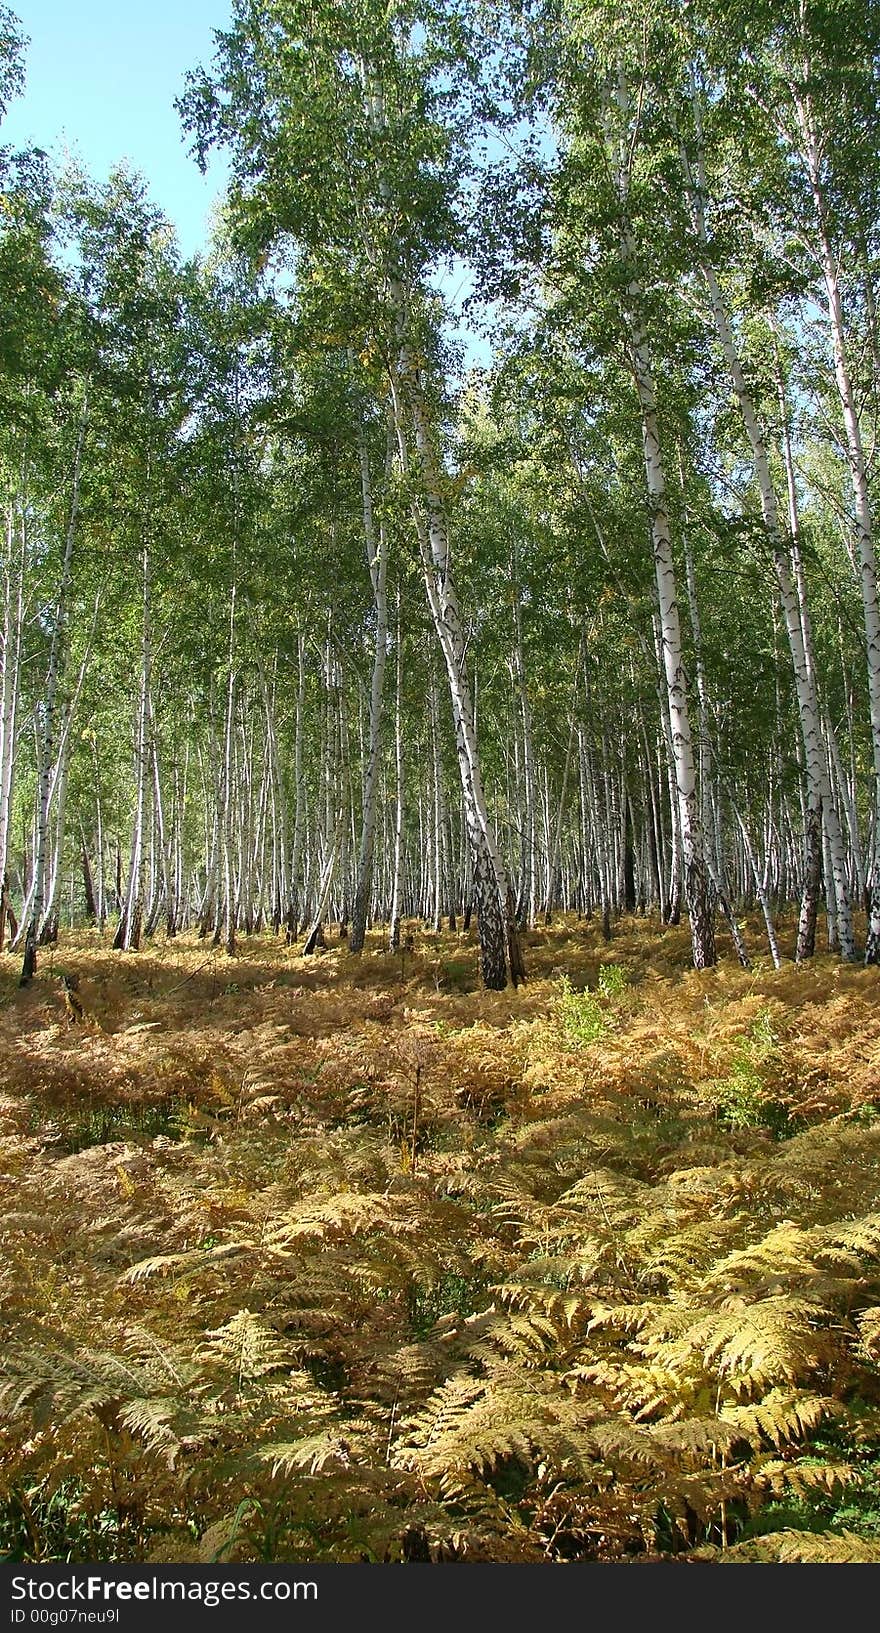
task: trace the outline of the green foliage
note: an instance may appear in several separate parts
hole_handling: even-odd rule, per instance
[[[599,969],[597,985],[601,997],[609,1004],[613,1004],[625,992],[627,984],[626,975],[624,970],[619,964],[607,965],[602,964]]]
[[[778,1036],[774,1030],[772,1010],[760,1009],[747,1034],[736,1045],[728,1074],[711,1084],[711,1092],[718,1117],[732,1128],[767,1127],[779,1137],[793,1132],[788,1110],[778,1093],[781,1060]]]
[[[596,992],[575,990],[568,976],[563,974],[559,982],[559,993],[555,1008],[566,1041],[572,1048],[582,1048],[601,1039],[613,1023],[614,1007],[626,990],[626,975],[619,965],[602,965],[599,969]]]
[[[607,1027],[607,1014],[597,995],[587,990],[576,992],[567,976],[563,976],[559,983],[559,996],[556,1003],[556,1009],[564,1036],[569,1045],[576,1048],[582,1048],[596,1041],[604,1035]]]
[[[24,43],[19,19],[11,9],[3,5],[0,9],[0,121],[5,114],[10,101],[22,91],[24,82]]]

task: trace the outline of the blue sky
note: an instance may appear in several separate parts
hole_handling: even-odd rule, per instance
[[[27,38],[25,93],[11,104],[0,131],[0,142],[14,146],[38,145],[60,159],[69,151],[95,180],[105,179],[113,166],[126,160],[147,179],[149,196],[175,225],[184,257],[206,247],[212,203],[222,192],[229,169],[224,155],[214,157],[205,178],[189,155],[173,100],[182,92],[186,71],[211,61],[214,29],[229,26],[232,0],[39,0],[3,0],[19,17]],[[455,308],[471,283],[462,265],[438,275],[438,283]],[[457,318],[450,328],[465,344],[468,362],[488,361],[488,348]]]
[[[182,89],[186,71],[212,58],[212,31],[229,24],[230,0],[39,0],[7,0],[30,40],[26,56],[27,80],[25,94],[11,104],[0,134],[3,143],[19,146],[33,143],[60,157],[67,148],[96,179],[104,179],[113,165],[125,159],[148,178],[150,196],[177,227],[184,255],[205,245],[209,210],[224,181],[225,163],[215,159],[205,179],[187,153],[174,100]]]

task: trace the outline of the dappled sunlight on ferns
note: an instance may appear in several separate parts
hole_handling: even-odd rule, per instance
[[[477,957],[466,938],[425,936],[410,962],[330,951],[316,965],[258,939],[238,962],[191,942],[130,963],[83,937],[64,953],[80,975],[87,1024],[68,1029],[51,980],[19,995],[7,966],[1,1022],[3,1551],[22,1558],[446,1560],[696,1559],[880,1560],[876,1452],[880,1439],[880,1024],[875,1020],[877,974],[816,961],[814,969],[686,971],[685,935],[623,924],[611,947],[573,919],[533,937],[530,982],[518,995],[443,990],[437,969]]]

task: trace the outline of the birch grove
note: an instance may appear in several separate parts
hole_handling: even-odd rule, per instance
[[[793,0],[773,25],[760,9],[536,0],[492,8],[501,53],[488,47],[481,4],[238,0],[211,71],[193,70],[180,109],[197,157],[225,147],[232,173],[210,252],[185,263],[144,182],[121,167],[104,181],[4,148],[0,273],[7,323],[0,358],[0,949],[13,948],[30,983],[59,930],[86,929],[133,957],[150,940],[194,933],[236,958],[253,935],[274,935],[316,957],[334,946],[407,960],[414,925],[474,938],[483,984],[498,991],[527,979],[528,936],[559,912],[598,922],[607,939],[624,912],[690,924],[694,966],[833,953],[880,962],[880,602],[877,585],[875,432],[880,401],[876,293],[880,167],[871,141],[879,46],[872,9],[847,5],[848,34]],[[14,94],[22,62],[10,46],[5,94]]]

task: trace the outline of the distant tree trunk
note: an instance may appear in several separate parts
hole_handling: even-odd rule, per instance
[[[349,943],[351,953],[361,953],[364,945],[372,886],[379,764],[381,747],[384,683],[388,636],[387,583],[388,538],[384,517],[376,524],[366,432],[361,424],[358,437],[365,544],[376,618],[370,697],[369,736],[363,779],[363,812]],[[393,451],[393,427],[389,425],[386,461],[386,483],[389,476]]]
[[[290,867],[290,897],[287,905],[285,938],[288,945],[292,944],[299,925],[300,912],[303,841],[305,822],[305,791],[303,765],[303,742],[305,694],[304,636],[300,633],[297,640],[297,668],[298,682],[294,736],[294,820]]]
[[[11,506],[7,514],[6,539],[3,561],[2,584],[3,602],[0,641],[0,880],[8,881],[9,840],[14,788],[16,745],[18,726],[21,672],[21,653],[24,618],[24,576],[26,545],[26,522],[23,510],[19,518],[20,544],[17,550],[15,544],[15,515]],[[2,927],[0,927],[0,949],[2,949]]]
[[[403,742],[401,701],[402,671],[400,592],[398,588],[395,641],[395,712],[394,716],[395,780],[394,833],[390,910],[389,950],[394,953],[400,950],[403,872],[404,788]]]
[[[573,681],[568,741],[564,765],[560,798],[553,827],[552,844],[548,850],[543,909],[543,918],[546,925],[551,924],[555,888],[561,847],[562,831],[566,808],[573,750],[576,736],[576,704],[578,683],[583,655],[583,636],[578,647]]]
[[[50,799],[56,735],[57,692],[64,656],[64,645],[73,553],[79,508],[81,459],[86,424],[84,413],[79,428],[74,458],[71,502],[68,517],[59,590],[51,637],[41,733],[33,894],[26,923],[23,962],[20,985],[27,986],[36,974],[38,938],[43,921],[46,898],[47,847]]]
[[[264,707],[272,834],[272,928],[277,935],[289,911],[290,895],[287,810],[278,753],[278,733],[275,708],[277,675],[273,673],[271,690],[261,667],[260,673]]]
[[[519,921],[527,928],[534,926],[537,884],[535,766],[532,720],[523,647],[521,595],[518,554],[515,542],[512,548],[511,572],[513,607],[513,668],[521,721],[523,746],[521,872]]]
[[[233,856],[234,848],[234,720],[236,687],[235,646],[236,586],[233,582],[230,597],[228,659],[221,787],[220,836],[223,894],[223,916],[218,918],[214,935],[215,945],[222,939],[227,956],[233,957],[236,951],[237,907]]]
[[[103,933],[106,917],[106,897],[104,855],[104,830],[96,736],[91,733],[92,763],[94,782],[95,812],[96,825],[95,832],[97,863],[97,890],[96,915],[101,932]]]
[[[84,894],[85,912],[87,920],[91,923],[96,923],[98,916],[98,910],[92,871],[84,827],[80,827],[81,846],[81,858]]]
[[[345,801],[340,775],[342,754],[340,685],[331,638],[331,621],[328,615],[324,655],[325,692],[323,760],[323,820],[320,844],[321,856],[321,872],[310,927],[303,950],[305,956],[325,945],[324,919],[335,875],[339,867],[341,843],[345,822]]]
[[[136,732],[135,761],[136,793],[129,872],[123,907],[113,944],[117,950],[134,951],[139,949],[143,924],[144,896],[145,836],[150,730],[152,655],[151,620],[151,565],[149,548],[146,541],[142,548],[142,600],[141,667]]]

